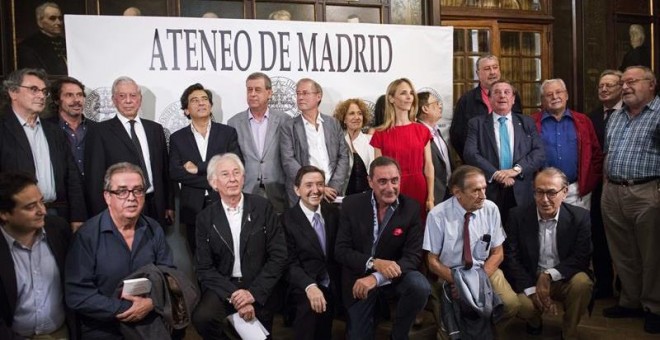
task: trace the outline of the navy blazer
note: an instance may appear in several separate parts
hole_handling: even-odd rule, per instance
[[[13,259],[4,237],[0,237],[0,279],[0,339],[10,340],[11,339],[22,339],[24,338],[14,333],[11,328],[13,323],[14,313],[17,306],[17,285]],[[72,234],[69,225],[60,218],[46,215],[44,228],[47,236],[46,241],[50,249],[53,254],[58,267],[62,284],[62,289],[64,289],[65,270],[65,259],[71,240]],[[65,305],[67,313],[67,317],[66,321],[69,328],[71,338],[76,340],[77,336],[73,314]]]
[[[82,178],[73,158],[68,141],[62,130],[56,125],[42,118],[41,125],[48,144],[55,183],[57,203],[64,203],[61,208],[57,208],[59,215],[70,222],[84,222],[87,216],[86,207],[82,185]],[[14,112],[10,108],[0,120],[0,171],[25,172],[35,176],[36,172],[32,150],[24,130]]]
[[[89,127],[86,137],[85,154],[84,162],[85,166],[85,178],[88,207],[90,216],[97,215],[107,208],[103,195],[103,184],[105,172],[111,165],[121,162],[128,162],[140,166],[140,156],[126,130],[116,116],[112,118]],[[163,129],[161,125],[155,122],[141,118],[147,139],[151,163],[146,166],[151,166],[153,180],[154,194],[154,200],[157,216],[150,216],[158,221],[163,227],[165,224],[165,209],[172,208],[171,183],[169,177],[168,157],[167,146]]]
[[[353,297],[352,288],[356,280],[372,273],[366,271],[366,263],[370,257],[394,261],[400,266],[403,275],[411,271],[417,270],[421,261],[423,236],[423,229],[420,219],[420,205],[414,200],[402,195],[398,197],[399,205],[386,226],[381,226],[382,230],[373,255],[372,254],[374,223],[373,207],[371,203],[372,191],[368,191],[363,193],[346,196],[343,201],[340,214],[340,222],[335,247],[335,258],[342,266],[342,295],[345,308],[349,307],[356,301]]]
[[[244,203],[239,246],[240,252],[242,279],[246,288],[253,296],[257,303],[263,306],[267,303],[275,286],[285,270],[287,255],[285,236],[279,221],[270,204],[266,199],[259,196],[244,193]],[[235,257],[232,236],[229,224],[221,202],[218,201],[204,209],[198,215],[196,222],[196,273],[202,289],[202,294],[209,290],[215,293],[224,302],[238,287],[230,281]]]
[[[536,204],[520,206],[511,209],[505,228],[507,238],[504,243],[504,254],[503,269],[506,277],[516,293],[521,293],[525,289],[536,286],[540,247],[539,240],[539,227]],[[562,203],[560,210],[555,234],[560,263],[554,268],[561,273],[565,280],[569,280],[579,272],[589,273],[589,266],[592,252],[591,233],[591,224],[589,211],[585,209],[564,203]]]
[[[181,221],[187,224],[194,224],[197,214],[202,210],[207,189],[215,201],[220,198],[210,186],[207,179],[207,171],[208,163],[213,156],[230,152],[235,153],[242,160],[242,154],[238,142],[236,129],[223,124],[212,122],[210,128],[207,150],[204,162],[198,150],[195,138],[189,125],[173,133],[170,138],[170,158],[169,169],[172,180],[181,183],[180,203]],[[199,168],[197,174],[191,174],[186,171],[183,166],[189,160]]]
[[[534,175],[545,163],[545,153],[542,141],[538,133],[533,119],[518,113],[511,114],[514,131],[514,146],[512,158],[512,164],[519,164],[523,170],[515,179],[513,190],[517,205],[524,205],[528,202],[533,202],[533,191],[532,187]],[[492,178],[493,174],[499,170],[499,153],[494,128],[493,113],[486,115],[478,116],[470,120],[463,158],[466,164],[475,166],[483,170],[487,181]],[[500,186],[495,180],[487,185],[487,197],[499,204],[495,198]]]

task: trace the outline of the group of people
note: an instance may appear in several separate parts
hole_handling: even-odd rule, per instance
[[[257,71],[246,78],[247,109],[231,117],[226,124],[212,121],[213,92],[200,84],[189,85],[180,96],[181,109],[191,124],[171,135],[168,146],[162,126],[139,116],[143,94],[132,78],[119,76],[112,85],[112,100],[119,114],[108,120],[97,123],[84,117],[85,87],[73,77],[59,77],[51,86],[43,70],[17,69],[2,83],[10,104],[0,119],[0,226],[6,242],[0,242],[0,288],[0,338],[43,336],[100,339],[182,330],[191,322],[204,339],[223,338],[234,332],[225,318],[234,313],[246,321],[259,320],[269,332],[282,295],[292,311],[296,339],[330,339],[334,317],[344,314],[348,339],[373,339],[376,324],[389,310],[388,301],[397,300],[390,336],[404,340],[429,299],[440,332],[455,338],[494,337],[515,317],[526,319],[529,334],[542,333],[542,315],[564,309],[562,336],[567,339],[577,339],[577,327],[594,294],[609,297],[613,292],[610,256],[622,285],[618,305],[603,310],[606,317],[644,317],[646,332],[660,333],[660,269],[652,247],[659,237],[653,222],[660,217],[660,103],[652,70],[639,66],[602,73],[598,94],[604,106],[588,116],[568,108],[568,92],[562,79],[548,79],[541,84],[543,110],[531,116],[522,115],[516,88],[501,78],[498,58],[489,54],[476,60],[479,85],[459,98],[447,143],[438,129],[444,103],[430,91],[417,93],[411,80],[399,78],[387,87],[377,125],[366,131],[373,115],[361,99],[349,99],[338,104],[333,116],[319,112],[324,88],[310,77],[296,82],[297,106],[301,114],[293,118],[268,106],[273,91],[270,77]],[[190,282],[173,268],[173,255],[164,237],[164,228],[174,221],[174,196],[180,190],[180,219],[192,254],[197,282]],[[135,296],[121,292],[123,280],[136,277],[176,277],[177,285],[162,279],[151,290],[176,292],[176,303],[154,293]],[[55,117],[40,117],[51,94]],[[174,316],[167,313],[169,304],[180,308]],[[592,249],[597,255],[590,271]]]

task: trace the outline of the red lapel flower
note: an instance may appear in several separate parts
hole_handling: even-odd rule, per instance
[[[403,233],[403,229],[400,227],[396,227],[393,231],[393,236],[397,237],[402,235]]]

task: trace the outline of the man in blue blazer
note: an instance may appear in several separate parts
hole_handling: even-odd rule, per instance
[[[488,185],[486,193],[488,199],[495,202],[500,210],[503,222],[507,220],[508,210],[513,207],[531,202],[533,197],[532,182],[534,174],[544,165],[545,157],[542,141],[537,132],[534,121],[529,117],[512,112],[515,98],[515,89],[508,81],[495,81],[490,90],[489,97],[493,112],[488,115],[476,117],[470,120],[463,158],[467,164],[479,167],[485,172]]]
[[[272,86],[271,79],[265,74],[258,71],[249,75],[246,82],[248,109],[237,114],[228,120],[227,124],[236,129],[238,136],[238,142],[241,149],[246,170],[245,189],[247,193],[257,194],[267,198],[271,203],[275,211],[281,214],[289,206],[285,188],[285,177],[280,156],[281,149],[278,128],[291,118],[283,112],[269,109],[268,103],[272,95]]]
[[[313,80],[308,78],[303,78],[297,82],[296,90],[297,104],[301,114],[281,126],[280,131],[281,153],[281,160],[286,176],[286,185],[290,206],[296,205],[298,198],[293,190],[293,184],[297,171],[304,165],[313,165],[319,167],[326,175],[325,199],[331,203],[338,196],[342,195],[342,189],[348,177],[348,171],[349,157],[343,131],[338,121],[332,117],[320,113],[319,107],[323,94],[321,86]]]
[[[206,177],[208,161],[215,155],[231,152],[241,157],[241,150],[239,146],[236,130],[226,125],[212,121],[212,112],[213,100],[211,91],[196,83],[185,89],[181,97],[181,107],[186,117],[191,120],[191,124],[173,133],[170,138],[170,158],[169,169],[172,180],[181,184],[180,201],[181,222],[186,225],[186,236],[192,253],[195,253],[195,221],[197,214],[207,206],[219,199],[218,195],[211,187]]]

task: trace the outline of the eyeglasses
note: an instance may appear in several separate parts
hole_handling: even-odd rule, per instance
[[[649,81],[652,79],[642,78],[640,79],[634,79],[622,80],[618,82],[618,86],[619,85],[623,86],[624,84],[630,87],[634,85],[640,81]]]
[[[201,103],[206,103],[210,102],[210,98],[206,96],[202,96],[204,97],[196,97],[189,100],[189,103],[192,104],[197,105]]]
[[[296,91],[296,95],[299,96],[308,96],[313,94],[317,94],[318,92],[301,91]]]
[[[598,89],[603,89],[603,88],[607,89],[611,89],[615,87],[620,86],[620,84],[618,83],[603,83],[598,85]]]
[[[559,193],[563,192],[566,188],[567,187],[562,187],[559,191],[551,190],[546,191],[538,189],[534,191],[534,195],[538,198],[543,198],[545,195],[548,199],[552,199],[556,198]]]
[[[120,199],[124,199],[128,198],[131,193],[137,198],[142,197],[145,195],[146,191],[144,188],[140,187],[130,190],[126,189],[110,190],[106,191],[108,192],[115,195],[116,196]]]
[[[442,105],[440,101],[432,101],[434,102],[430,102],[426,103],[426,106],[431,106],[435,104],[439,105],[438,106],[438,107],[442,107]]]
[[[46,88],[40,89],[36,86],[27,86],[19,85],[19,87],[27,89],[31,92],[31,94],[36,96],[37,94],[41,93],[45,96],[43,97],[49,97],[50,95],[50,91]]]

